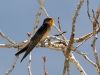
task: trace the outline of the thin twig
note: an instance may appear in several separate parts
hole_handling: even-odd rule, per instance
[[[31,70],[31,64],[32,60],[31,55],[31,51],[29,54],[29,60],[28,69],[29,75],[32,75]],[[27,32],[28,37],[31,38],[31,36],[32,38],[31,33]]]
[[[92,22],[91,17],[89,11],[89,0],[87,0],[87,11],[88,17],[92,24]]]
[[[60,23],[60,17],[58,17],[58,23],[60,31],[62,32],[61,26]],[[62,36],[63,41],[64,39],[64,37]]]
[[[53,36],[59,36],[67,32],[65,31],[60,34],[56,34]]]
[[[60,17],[58,17],[58,24],[60,31],[62,31],[60,23]]]
[[[44,71],[44,75],[48,75],[48,72],[46,72],[46,56],[42,56],[44,63],[44,69],[43,67]]]

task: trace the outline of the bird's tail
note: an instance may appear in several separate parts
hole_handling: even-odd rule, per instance
[[[26,52],[25,54],[21,60],[20,63],[24,60],[23,59],[27,56]]]
[[[15,55],[16,56],[26,51],[29,45],[28,43],[22,50],[18,51]]]

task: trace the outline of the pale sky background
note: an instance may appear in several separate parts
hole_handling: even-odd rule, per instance
[[[0,0],[0,29],[4,34],[17,43],[19,43],[25,40],[29,39],[26,33],[29,32],[33,33],[33,26],[35,22],[37,12],[38,12],[40,6],[39,5],[37,1],[38,0]],[[43,63],[42,56],[45,55],[47,59],[46,65],[46,69],[49,74],[50,75],[62,75],[63,71],[64,63],[64,56],[62,52],[60,51],[52,50],[45,48],[35,48],[32,52],[32,63],[31,70],[33,75],[44,75],[43,70]],[[67,31],[67,34],[66,32],[65,36],[68,40],[71,34],[72,18],[75,12],[76,7],[80,0],[46,0],[44,7],[45,7],[47,11],[50,16],[55,18],[55,24],[58,25],[57,20],[58,17],[60,17],[61,26],[63,31]],[[87,5],[86,0],[85,1],[81,9],[79,12],[79,15],[76,21],[76,31],[75,38],[80,37],[92,31],[92,25],[88,18],[87,13]],[[15,58],[15,54],[17,51],[17,49],[13,48],[7,49],[9,48],[0,48],[0,75],[5,75],[5,72],[11,67],[13,62]],[[14,69],[11,73],[10,75],[28,75],[28,69],[27,71],[28,61],[28,57],[25,58],[21,64],[20,61],[22,57],[23,57],[24,53],[20,55],[16,65]],[[83,57],[76,53],[74,53],[75,57],[79,62],[88,75],[97,75],[96,70],[92,65],[88,62]],[[88,57],[95,62],[95,60],[93,52],[91,45],[93,37],[87,41],[81,46],[77,49],[85,53],[88,53]],[[90,0],[90,12],[92,17],[92,9],[96,12],[100,4],[100,0]],[[72,63],[71,64],[71,75],[80,75],[80,73]],[[100,59],[100,38],[100,34],[98,34],[98,38],[96,43],[97,51]],[[46,17],[44,13],[45,12],[42,12],[38,28],[41,26],[43,21]],[[0,36],[0,44],[5,44],[3,43],[9,44],[9,42],[4,39]],[[52,27],[51,35],[57,34],[58,33],[54,27]],[[100,22],[100,17],[99,20]],[[76,44],[75,46],[77,46]]]

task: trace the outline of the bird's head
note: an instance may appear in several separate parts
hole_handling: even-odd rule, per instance
[[[55,25],[54,24],[54,20],[56,19],[52,18],[48,18],[44,19],[44,20],[43,24],[47,24],[51,26]]]

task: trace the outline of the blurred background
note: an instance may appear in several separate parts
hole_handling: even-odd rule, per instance
[[[36,18],[36,15],[40,7],[38,2],[36,1],[38,0],[0,0],[0,29],[4,34],[17,43],[19,43],[25,40],[29,39],[29,38],[26,33],[29,32],[33,34],[33,29]],[[47,59],[46,66],[46,70],[49,74],[50,75],[62,75],[64,66],[64,58],[65,60],[63,53],[60,51],[52,50],[45,48],[35,48],[32,52],[32,61],[31,70],[33,75],[44,75],[43,66],[43,61],[42,56],[45,55]],[[72,22],[72,18],[75,12],[77,6],[80,0],[46,0],[44,6],[50,16],[55,18],[55,23],[58,27],[58,17],[60,17],[60,21],[61,25],[63,31],[68,31],[66,32],[68,33],[64,34],[67,39],[69,39],[71,34]],[[79,14],[76,21],[76,27],[75,38],[77,38],[85,35],[93,30],[92,25],[92,24],[88,18],[87,11],[87,1],[85,0],[79,12]],[[9,48],[0,48],[0,75],[4,75],[12,65],[15,57],[15,53],[17,52],[17,49],[13,48],[7,49]],[[10,75],[28,75],[28,69],[27,71],[28,61],[28,56],[24,59],[22,63],[20,63],[21,58],[22,58],[24,53],[20,55],[18,60],[14,69],[11,73]],[[88,62],[83,57],[76,53],[74,53],[75,57],[88,75],[97,75],[96,70],[96,68],[95,68]],[[83,45],[78,48],[78,50],[88,54],[88,56],[91,60],[95,62],[95,60],[92,47],[91,46],[91,45],[93,38],[88,39]],[[95,12],[96,13],[100,4],[100,0],[90,0],[89,3],[91,17],[93,17],[92,8]],[[71,75],[80,75],[80,73],[72,63],[70,63],[71,68]],[[97,52],[100,59],[100,45],[100,34],[98,34],[98,38],[96,42],[96,46]],[[42,12],[39,23],[38,28],[42,25],[43,21],[46,17],[44,13],[45,12]],[[0,36],[0,44],[9,44],[9,42]],[[53,35],[58,34],[57,30],[53,27],[50,35]],[[79,44],[74,44],[74,46],[77,46]],[[100,17],[99,20],[100,22]],[[93,18],[92,19],[93,21]]]

